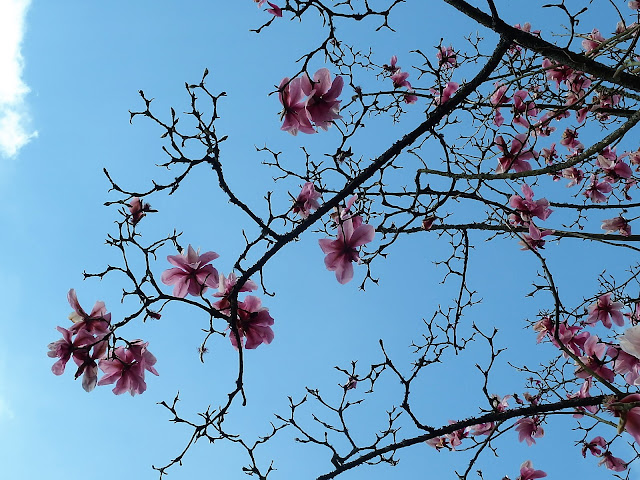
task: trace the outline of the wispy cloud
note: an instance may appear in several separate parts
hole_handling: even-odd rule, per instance
[[[31,129],[26,100],[29,89],[22,79],[22,72],[24,63],[21,51],[21,45],[25,29],[25,17],[31,0],[0,0],[0,154],[7,157],[14,157],[21,148],[33,138],[37,136],[37,132]]]

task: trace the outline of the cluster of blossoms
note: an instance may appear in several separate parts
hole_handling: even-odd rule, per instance
[[[562,350],[564,356],[577,358],[575,376],[585,381],[577,393],[569,394],[568,398],[588,398],[594,381],[599,380],[609,382],[614,382],[616,374],[623,376],[628,385],[640,385],[640,325],[627,328],[619,338],[619,345],[604,342],[596,335],[585,330],[585,326],[594,326],[600,323],[609,330],[614,324],[620,327],[625,325],[625,317],[633,318],[634,314],[622,314],[623,303],[611,301],[611,292],[598,297],[595,303],[589,305],[587,318],[582,325],[569,325],[563,321],[556,327],[555,322],[548,316],[542,318],[533,328],[538,332],[538,342],[546,338],[554,345]],[[636,402],[640,402],[640,394],[630,394],[618,401],[611,402],[605,406],[613,415],[620,418],[619,431],[626,430],[640,445],[640,405],[634,406]],[[601,458],[600,464],[614,471],[626,470],[626,462],[612,455],[608,448],[609,443],[602,437],[598,436],[583,446],[583,457],[588,449],[592,454]],[[596,406],[589,406],[579,409],[595,413],[600,409]],[[573,416],[581,417],[579,412]]]
[[[403,88],[407,88],[407,93],[404,94],[404,101],[408,104],[412,104],[417,102],[417,96],[412,93],[413,89],[410,83],[407,79],[410,73],[401,71],[401,68],[397,64],[397,56],[393,55],[390,60],[390,64],[383,65],[384,70],[390,74],[390,77],[393,83],[394,89]]]
[[[328,238],[319,240],[319,244],[322,250],[326,255],[324,262],[328,271],[335,271],[336,278],[340,284],[347,284],[353,277],[354,272],[352,262],[361,263],[357,248],[366,244],[373,240],[375,233],[374,227],[364,223],[360,216],[351,214],[350,209],[358,198],[354,195],[347,203],[346,207],[337,210],[333,215],[338,231],[336,240]]]
[[[82,375],[82,385],[86,392],[92,391],[96,385],[106,385],[116,383],[113,392],[118,395],[128,391],[132,396],[146,391],[145,370],[157,375],[158,373],[154,367],[156,359],[147,349],[148,343],[141,340],[127,341],[127,345],[113,348],[109,347],[108,340],[112,333],[111,326],[111,314],[107,312],[104,302],[98,300],[89,314],[84,311],[78,302],[75,290],[71,289],[68,294],[68,300],[74,311],[68,317],[74,324],[68,329],[58,326],[57,330],[62,334],[62,338],[49,344],[49,357],[58,359],[51,368],[54,375],[63,375],[68,360],[72,359],[78,367],[75,374],[76,379]],[[98,381],[98,368],[105,374]]]
[[[260,7],[266,3],[272,8],[265,10],[269,13],[277,17],[282,17],[282,12],[281,8],[277,5],[273,3],[266,0],[254,0],[258,7]]]
[[[237,282],[237,277],[233,272],[227,277],[220,273],[209,263],[220,256],[216,253],[211,251],[201,254],[189,245],[186,253],[167,256],[167,260],[176,267],[163,271],[162,280],[166,285],[174,285],[173,296],[181,298],[185,298],[187,294],[194,296],[202,296],[211,287],[219,290],[213,296],[221,299],[213,305],[219,312],[230,317],[232,313],[230,295]],[[254,296],[248,296],[242,301],[237,301],[237,314],[235,326],[244,348],[254,349],[263,343],[268,344],[273,340],[274,334],[271,328],[275,321],[269,314],[267,308],[261,306],[261,300]],[[257,290],[257,285],[249,279],[236,291],[241,292],[247,292]],[[233,346],[238,349],[238,343],[235,333],[231,330],[229,337]]]
[[[529,227],[529,233],[523,235],[523,240],[520,241],[523,250],[529,249],[536,250],[539,248],[544,248],[545,240],[542,238],[555,232],[552,230],[540,230],[533,222],[533,216],[545,221],[553,211],[549,207],[549,202],[544,198],[537,200],[533,200],[534,193],[530,186],[524,183],[521,188],[524,198],[517,194],[511,195],[509,203],[515,209],[515,213],[509,215],[509,221],[512,225],[517,226],[524,225]]]
[[[326,131],[334,120],[342,118],[339,114],[341,100],[338,100],[345,82],[341,76],[337,76],[332,80],[328,69],[322,68],[315,73],[312,80],[306,75],[290,80],[287,76],[282,80],[279,87],[279,99],[284,108],[281,115],[283,122],[281,129],[295,135],[299,131],[310,134],[317,132],[312,124]]]

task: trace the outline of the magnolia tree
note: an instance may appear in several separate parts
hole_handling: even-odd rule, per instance
[[[618,476],[628,476],[640,438],[640,271],[633,225],[640,203],[636,203],[640,148],[634,128],[640,120],[640,86],[638,44],[640,2],[611,1],[574,8],[565,2],[542,7],[559,25],[511,24],[493,1],[447,0],[453,26],[456,17],[474,20],[480,34],[468,37],[452,28],[450,39],[416,38],[413,53],[381,59],[366,45],[348,44],[339,34],[353,22],[374,21],[378,31],[392,31],[398,15],[421,10],[420,0],[357,1],[255,0],[266,20],[255,32],[279,28],[280,22],[320,17],[326,35],[274,83],[273,110],[280,110],[280,123],[267,126],[306,154],[300,162],[287,161],[269,145],[259,148],[254,161],[270,165],[276,187],[264,193],[265,205],[250,204],[230,186],[221,161],[227,136],[219,135],[216,122],[228,101],[203,80],[187,86],[189,127],[183,127],[174,109],[166,116],[155,111],[150,98],[141,92],[142,108],[131,113],[132,121],[142,117],[161,128],[167,167],[176,175],[170,182],[153,181],[148,189],[125,188],[121,180],[104,171],[118,199],[110,202],[121,215],[107,241],[123,260],[85,278],[119,276],[131,312],[122,318],[113,318],[102,301],[83,309],[73,288],[68,292],[72,322],[56,327],[63,337],[49,345],[53,374],[62,375],[68,365],[87,392],[106,385],[117,395],[145,393],[145,374],[163,372],[147,341],[127,337],[126,326],[149,319],[164,322],[169,303],[208,316],[199,350],[202,362],[207,349],[236,349],[236,377],[226,396],[211,400],[211,406],[196,415],[180,411],[177,397],[160,403],[189,434],[183,448],[174,459],[154,467],[162,478],[185,460],[196,442],[232,443],[246,452],[245,474],[277,479],[280,459],[267,447],[282,437],[327,451],[323,480],[372,463],[395,465],[409,447],[433,449],[433,458],[450,466],[462,450],[470,452],[454,470],[459,477],[480,476],[482,460],[520,441],[532,447],[551,431],[570,440],[565,447]],[[411,236],[428,237],[447,248],[448,254],[434,260],[444,268],[444,276],[426,278],[417,270],[385,282],[420,283],[426,289],[442,281],[455,292],[452,302],[421,313],[425,323],[411,346],[412,362],[397,361],[380,339],[379,361],[369,366],[354,363],[337,367],[343,377],[338,396],[308,387],[305,397],[289,391],[289,410],[266,420],[259,437],[238,436],[229,423],[251,399],[243,374],[255,348],[267,350],[278,338],[278,316],[273,314],[268,263],[287,260],[287,247],[295,241],[308,242],[324,254],[325,280],[376,290],[379,277],[375,270]],[[242,215],[237,228],[252,232],[230,270],[221,272],[215,245],[198,245],[174,231],[154,240],[145,235],[145,218],[164,213],[151,207],[154,197],[175,192],[190,175],[207,169],[216,178],[215,185]],[[472,284],[469,266],[488,244],[516,250],[538,264],[530,273],[514,264],[515,277],[531,286],[538,317],[495,305],[492,325],[481,325],[475,313],[483,288],[508,288]],[[487,355],[458,376],[480,375],[482,386],[464,412],[445,412],[452,420],[438,423],[420,405],[427,400],[418,392],[437,364],[447,364],[475,344],[482,344]],[[539,356],[525,365],[506,367],[529,378],[507,391],[496,391],[495,371],[505,349],[515,347],[498,334],[502,322],[520,322],[537,341]],[[385,428],[354,433],[349,417],[356,408],[365,413],[381,382],[389,378],[400,385],[399,395],[388,403]],[[591,276],[600,280],[594,290],[576,292],[571,275],[553,270],[553,260],[566,249],[598,243],[597,253],[584,259]],[[403,134],[378,152],[370,152],[365,124],[386,117],[401,125]],[[523,480],[545,477],[544,465],[506,459],[504,469]],[[308,135],[327,136],[325,155],[306,152]],[[595,7],[604,24],[591,31],[582,31],[580,21]],[[366,326],[373,319],[348,319]]]

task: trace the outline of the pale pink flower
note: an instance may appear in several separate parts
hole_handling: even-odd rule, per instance
[[[597,47],[603,42],[605,41],[604,37],[602,36],[597,28],[594,28],[592,32],[589,37],[582,40],[582,46],[585,51],[589,52],[593,50]]]
[[[526,417],[519,419],[516,423],[516,430],[518,433],[520,442],[525,441],[529,447],[530,446],[536,443],[534,438],[540,438],[544,436],[544,431],[540,424],[539,417],[535,416],[533,417]]]
[[[310,119],[320,128],[327,130],[333,120],[342,118],[339,114],[341,100],[337,99],[343,90],[344,81],[341,76],[336,76],[332,82],[328,68],[320,68],[314,75],[312,83],[306,75],[301,81],[301,87],[304,94],[308,96],[306,106]]]
[[[52,358],[59,358],[59,360],[54,363],[51,369],[55,375],[61,375],[64,373],[65,367],[74,350],[74,346],[72,340],[72,333],[68,330],[62,327],[58,326],[57,329],[62,335],[62,339],[52,342],[48,346],[49,351],[47,355]]]
[[[362,223],[361,217],[357,216],[343,220],[338,226],[338,235],[336,240],[326,239],[320,239],[319,243],[322,250],[326,255],[325,260],[325,264],[328,270],[335,271],[336,278],[340,284],[347,284],[353,277],[354,272],[352,262],[360,263],[360,259],[357,248],[373,240],[375,232],[374,228],[370,225]]]
[[[311,124],[309,113],[307,109],[307,101],[304,97],[301,78],[296,78],[290,81],[287,76],[280,82],[279,93],[279,99],[284,108],[280,115],[283,120],[283,124],[281,130],[287,131],[293,135],[297,135],[298,131],[309,134],[316,133]]]
[[[438,98],[434,98],[436,105],[440,105],[448,101],[451,97],[459,88],[459,84],[455,82],[447,82],[446,87],[442,91]],[[431,92],[437,97],[438,93],[435,89],[431,89]]]
[[[595,324],[600,320],[606,328],[612,328],[612,322],[619,326],[624,326],[624,319],[621,311],[622,303],[618,302],[610,302],[611,292],[598,297],[600,298],[594,304],[590,305],[588,310],[589,314],[586,323],[591,325]]]
[[[409,73],[398,70],[391,77],[393,84],[394,88],[398,88],[405,87],[411,90],[411,84],[407,80]]]
[[[555,147],[556,147],[556,143],[554,142],[548,147],[550,148],[542,148],[540,155],[541,156],[545,159],[546,164],[549,165],[553,164],[556,159],[558,158],[558,154]]]
[[[439,451],[443,448],[447,448],[447,439],[444,437],[435,437],[425,441],[426,444],[434,448],[438,451]]]
[[[640,378],[640,359],[635,355],[640,355],[640,351],[638,351],[638,334],[636,331],[635,335],[631,334],[628,337],[623,334],[620,338],[621,343],[624,339],[625,344],[625,348],[618,348],[610,345],[607,351],[607,355],[611,357],[613,361],[613,368],[615,372],[621,375],[625,375],[625,381],[631,385],[635,385]]]
[[[109,330],[109,326],[111,318],[111,314],[106,311],[105,303],[101,301],[97,301],[89,314],[83,310],[79,303],[74,289],[70,289],[67,296],[69,303],[74,311],[69,315],[69,319],[75,324],[69,329],[74,335],[83,329],[92,334],[106,334]]]
[[[584,180],[584,173],[582,170],[575,167],[570,167],[562,170],[562,176],[571,181],[567,185],[567,187],[571,187],[576,185]]]
[[[490,435],[496,427],[493,421],[488,423],[484,423],[472,426],[470,432],[473,436],[482,435]]]
[[[147,389],[144,377],[145,363],[139,361],[131,350],[124,347],[116,347],[107,359],[100,360],[99,366],[105,375],[98,381],[98,385],[106,385],[116,383],[113,391],[117,396],[128,391],[132,396],[143,393]]]
[[[575,373],[576,377],[586,379],[590,378],[593,372],[601,378],[609,382],[613,382],[615,377],[614,372],[606,366],[605,358],[607,350],[606,344],[600,342],[598,335],[590,335],[584,343],[584,355],[579,357],[583,365],[587,367],[590,371],[585,370],[582,365],[576,363],[576,369]]]
[[[614,218],[603,221],[601,228],[607,232],[605,233],[612,233],[617,232],[623,236],[627,236],[631,235],[631,228],[627,220],[622,217],[623,216],[619,216]]]
[[[243,302],[238,302],[237,310],[238,316],[236,326],[240,339],[246,349],[254,349],[263,343],[270,344],[274,337],[273,331],[271,327],[274,323],[274,319],[270,315],[267,308],[261,306],[261,300],[257,297],[248,295]],[[232,344],[237,350],[238,346],[236,336],[232,331],[229,335]]]
[[[525,90],[519,90],[514,93],[513,100],[513,123],[518,124],[526,128],[530,126],[528,118],[537,116],[539,112],[534,102],[532,101],[527,102],[525,101],[528,96],[528,92]]]
[[[217,253],[210,251],[206,252],[201,255],[197,252],[189,245],[186,254],[173,255],[167,256],[167,260],[177,268],[168,269],[162,273],[162,282],[167,285],[174,285],[173,296],[183,298],[188,294],[195,296],[200,296],[206,291],[208,287],[218,288],[218,271],[208,263],[219,257]]]
[[[303,218],[307,218],[311,213],[311,211],[319,208],[318,198],[322,195],[316,191],[313,183],[308,182],[303,185],[302,189],[295,202],[293,208],[293,212],[298,214]]]
[[[613,154],[613,158],[610,156],[598,155],[596,164],[604,170],[605,174],[605,180],[610,183],[615,183],[621,179],[626,179],[632,177],[632,172],[630,166],[623,161],[615,157],[615,151]]]
[[[521,466],[520,469],[520,474],[517,480],[534,480],[540,478],[546,477],[548,475],[544,471],[540,470],[536,470],[534,469],[530,460],[526,460]]]
[[[235,273],[231,272],[228,277],[225,278],[224,274],[219,274],[219,281],[218,292],[214,294],[214,297],[222,298],[214,304],[215,308],[225,313],[229,313],[230,304],[229,300],[229,296],[231,293],[237,282],[237,277]],[[258,288],[255,282],[249,279],[242,285],[237,293],[244,292],[254,291]]]
[[[640,325],[636,325],[627,329],[619,338],[620,347],[623,351],[637,359],[640,359]]]
[[[518,243],[522,246],[521,250],[525,250],[530,249],[536,251],[540,248],[543,249],[546,242],[543,237],[554,233],[554,230],[541,230],[537,228],[533,222],[529,222],[529,234],[522,234],[523,239]]]
[[[582,151],[584,149],[584,145],[578,140],[578,132],[575,130],[567,128],[562,134],[562,138],[560,143],[565,146],[571,151],[576,152]]]
[[[78,368],[75,374],[75,380],[82,375],[82,385],[84,390],[88,392],[92,391],[96,386],[98,370],[98,365],[96,361],[105,357],[107,346],[106,338],[96,337],[85,330],[81,330],[76,337],[74,341],[74,351],[72,357]]]
[[[463,439],[468,437],[470,429],[469,426],[461,429],[456,430],[450,434],[445,435],[451,446],[455,451],[455,447],[461,445]],[[450,420],[448,424],[454,424],[458,422]]]

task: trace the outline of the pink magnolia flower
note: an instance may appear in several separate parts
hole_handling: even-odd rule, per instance
[[[308,182],[303,185],[302,189],[295,202],[293,208],[293,212],[299,214],[302,218],[306,218],[310,215],[311,211],[319,208],[318,198],[322,195],[316,191],[313,183]]]
[[[270,315],[267,308],[261,306],[261,300],[257,297],[248,295],[243,302],[238,302],[238,316],[236,325],[240,339],[246,349],[254,349],[263,343],[270,344],[274,337],[274,333],[271,327],[274,323],[274,319]],[[237,349],[238,345],[235,333],[231,332],[229,336],[232,345]]]
[[[512,139],[510,148],[501,135],[495,137],[494,142],[498,148],[502,151],[503,156],[499,158],[499,164],[495,171],[501,173],[507,172],[512,169],[517,172],[521,172],[531,170],[531,165],[526,160],[538,157],[538,153],[528,148],[527,141],[527,136],[524,134],[518,134]]]
[[[614,218],[603,221],[601,228],[607,232],[605,233],[610,233],[619,232],[623,236],[627,236],[631,235],[631,228],[627,220],[622,217],[623,216],[619,216]]]
[[[307,100],[303,99],[304,95],[302,84],[303,80],[300,78],[296,78],[290,81],[287,76],[280,82],[279,93],[279,99],[284,108],[281,114],[281,119],[284,119],[281,129],[290,133],[295,136],[300,131],[304,133],[311,134],[316,133],[312,126],[307,106]]]
[[[524,197],[524,198],[516,194],[511,196],[509,202],[511,206],[517,210],[517,212],[514,216],[514,223],[518,225],[524,222],[527,223],[531,221],[533,217],[537,217],[545,221],[553,211],[549,207],[549,202],[544,198],[533,201],[534,194],[533,190],[525,182],[521,187]]]
[[[544,471],[540,470],[536,470],[534,469],[530,460],[526,460],[521,466],[520,469],[520,474],[517,480],[534,480],[540,478],[546,477],[548,475]]]
[[[405,103],[409,104],[413,104],[417,102],[418,101],[418,97],[417,96],[410,93],[405,93],[404,95],[404,99]]]
[[[129,209],[130,213],[129,222],[134,226],[145,216],[147,212],[152,212],[150,204],[146,203],[143,203],[139,197],[133,197],[129,202]]]
[[[624,326],[624,319],[621,311],[622,305],[620,302],[610,302],[611,292],[598,297],[600,298],[594,304],[590,305],[588,310],[589,314],[586,323],[590,325],[594,325],[600,320],[606,328],[612,328],[612,322],[619,326]]]
[[[566,128],[562,135],[562,138],[560,143],[565,146],[571,151],[576,152],[581,152],[584,148],[583,144],[578,140],[578,134],[576,130]]]
[[[360,258],[358,253],[357,248],[373,240],[375,232],[374,228],[370,225],[362,223],[361,217],[358,216],[344,219],[338,226],[338,235],[336,240],[326,239],[320,239],[319,244],[322,250],[326,254],[325,261],[325,265],[329,271],[335,271],[336,278],[340,284],[347,284],[353,277],[354,272],[352,262],[360,262]]]
[[[451,97],[459,88],[459,84],[455,82],[447,82],[446,87],[442,91],[438,98],[434,98],[436,105],[440,105],[448,101]],[[439,95],[435,89],[431,89],[431,91],[435,96]]]
[[[493,421],[488,423],[484,423],[472,426],[470,431],[472,435],[476,436],[479,435],[490,435],[493,431],[495,429],[495,425]]]
[[[620,417],[619,431],[626,430],[634,439],[640,445],[640,407],[636,406],[629,409],[623,404],[640,402],[640,394],[636,393],[628,395],[622,399],[610,405],[608,408],[616,417]]]
[[[70,289],[67,296],[69,303],[74,311],[69,315],[69,319],[75,324],[69,329],[74,335],[83,329],[92,334],[106,334],[109,330],[109,326],[111,318],[111,314],[107,312],[104,302],[97,301],[89,314],[83,310],[79,303],[74,289]]]
[[[398,88],[405,87],[412,90],[411,84],[407,80],[409,73],[407,72],[403,72],[398,69],[391,77],[393,84],[394,88]]]
[[[220,256],[216,252],[210,251],[206,252],[201,255],[197,252],[189,245],[186,254],[173,255],[167,256],[167,260],[177,268],[172,268],[164,271],[161,278],[163,283],[167,285],[174,285],[173,296],[183,298],[188,294],[195,296],[200,296],[206,291],[208,287],[218,288],[218,271],[211,265],[207,264]]]
[[[567,185],[567,187],[571,187],[576,185],[584,180],[584,173],[582,170],[575,167],[570,167],[562,170],[562,176],[571,181]]]
[[[569,78],[573,71],[570,67],[564,65],[558,64],[545,58],[542,63],[542,67],[546,70],[546,75],[547,79],[555,81],[558,89],[562,82],[566,82]]]
[[[532,101],[527,102],[525,101],[528,96],[528,92],[525,90],[519,90],[514,93],[513,100],[513,114],[514,118],[513,123],[518,124],[526,128],[530,127],[530,122],[528,121],[528,117],[533,117],[537,116],[539,112],[534,102]]]
[[[571,394],[567,394],[567,399],[578,398],[591,398],[590,389],[593,384],[593,378],[589,376],[585,380],[578,392]],[[591,413],[597,413],[599,409],[599,405],[589,405],[591,406],[580,407],[576,407],[576,410],[581,411],[587,411]],[[580,413],[576,413],[572,416],[575,418],[580,418],[584,416]]]
[[[445,435],[453,449],[458,446],[462,444],[462,440],[468,437],[470,429],[469,427],[464,427],[466,428],[459,429],[455,431],[450,434]],[[455,421],[449,420],[449,424],[458,423]]]
[[[606,182],[599,182],[596,175],[591,175],[590,184],[588,188],[583,192],[582,192],[584,196],[591,199],[595,203],[601,203],[606,201],[606,197],[605,194],[612,192],[612,187],[610,183]]]
[[[498,412],[505,412],[508,408],[508,402],[512,397],[512,395],[507,395],[501,398],[498,394],[493,394],[489,397],[491,397],[491,405],[494,410]]]
[[[75,374],[75,380],[82,375],[82,385],[84,390],[88,392],[92,391],[95,387],[97,382],[98,368],[97,361],[105,357],[107,346],[106,337],[96,337],[85,330],[81,330],[74,341],[74,346],[73,359],[78,368]]]
[[[587,371],[582,365],[577,364],[575,373],[576,377],[586,379],[590,378],[593,372],[598,376],[606,381],[613,382],[615,377],[614,372],[606,366],[605,357],[607,352],[607,348],[605,344],[600,342],[598,335],[590,335],[584,343],[584,355],[579,357],[583,365],[587,367],[591,371]]]
[[[529,447],[530,446],[536,443],[534,438],[540,438],[544,436],[544,431],[540,424],[539,417],[535,416],[533,417],[526,417],[519,419],[516,423],[516,430],[518,433],[520,442],[525,441]]]
[[[575,71],[569,75],[569,77],[566,82],[570,90],[575,93],[579,93],[584,90],[588,88],[591,84],[591,79],[585,76],[583,72]]]
[[[397,66],[397,56],[393,55],[390,60],[390,64],[389,65],[385,64],[383,65],[383,69],[386,71],[391,73],[392,75],[400,71],[400,67]]]
[[[530,249],[536,251],[540,248],[543,249],[546,242],[543,237],[554,233],[554,230],[539,230],[532,221],[529,224],[529,234],[522,234],[523,239],[518,243],[522,246],[521,250],[525,250]]]
[[[618,472],[626,470],[627,466],[626,462],[619,458],[615,457],[608,450],[603,454],[599,466],[604,464],[607,469]]]
[[[222,312],[229,313],[230,304],[228,299],[231,292],[237,282],[237,276],[232,271],[226,279],[223,273],[219,275],[219,281],[218,292],[214,294],[214,296],[222,299],[214,304],[214,307]],[[238,291],[238,293],[243,292],[255,291],[258,287],[250,278],[242,285]]]
[[[132,396],[143,393],[147,387],[144,378],[145,363],[140,361],[132,350],[122,347],[116,347],[109,357],[110,358],[100,360],[99,367],[105,374],[98,382],[98,385],[106,385],[116,383],[116,386],[112,390],[114,394],[119,395],[128,391]]]
[[[582,449],[582,454],[584,458],[588,449],[592,455],[596,456],[600,456],[602,452],[599,447],[606,448],[607,443],[603,437],[597,436],[588,443],[584,442]]]
[[[542,148],[540,155],[541,156],[545,159],[546,164],[550,165],[553,164],[558,157],[558,154],[555,147],[556,147],[556,143],[554,142],[548,147],[550,148]]]
[[[499,127],[504,123],[504,118],[501,113],[499,106],[508,102],[512,99],[506,95],[508,89],[508,85],[504,85],[497,81],[494,86],[496,87],[496,91],[491,95],[490,99],[490,103],[496,107],[495,109],[494,124]]]
[[[52,372],[56,375],[63,375],[66,365],[74,350],[74,346],[72,340],[72,333],[68,330],[62,327],[58,326],[57,329],[62,335],[62,339],[52,342],[48,346],[49,351],[47,355],[52,358],[59,358],[52,367]]]
[[[438,59],[439,67],[449,68],[453,68],[457,67],[457,55],[451,46],[446,47],[440,46],[436,55]]]
[[[629,179],[632,175],[632,171],[629,165],[616,157],[614,151],[613,158],[610,156],[598,155],[596,164],[604,170],[605,174],[605,180],[610,183],[615,183],[621,179]]]
[[[627,335],[623,334],[620,338],[621,343],[624,339],[625,344],[625,348],[618,348],[610,345],[607,351],[607,355],[611,357],[613,362],[613,368],[615,372],[621,375],[625,375],[625,381],[631,385],[640,384],[640,359],[635,355],[640,355],[640,351],[638,351],[638,333]]]
[[[597,28],[594,28],[592,32],[588,38],[583,39],[582,44],[583,49],[587,52],[590,52],[599,46],[601,43],[605,41],[604,37],[602,36]]]
[[[309,97],[306,103],[306,107],[311,120],[320,128],[327,130],[333,120],[343,118],[338,114],[341,101],[337,99],[343,90],[344,81],[341,76],[336,76],[332,83],[330,73],[327,68],[320,68],[314,75],[312,83],[306,75],[301,81],[302,92]]]
[[[447,448],[447,439],[444,437],[435,437],[425,441],[426,444],[434,448],[438,451],[439,451],[444,448]]]

